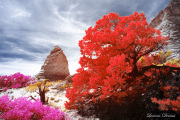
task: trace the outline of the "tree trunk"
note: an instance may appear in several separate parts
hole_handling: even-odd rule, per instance
[[[39,86],[39,91],[40,99],[43,104],[46,104],[45,95],[45,90],[44,89],[42,90]]]

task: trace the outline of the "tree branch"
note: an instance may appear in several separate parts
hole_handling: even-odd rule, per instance
[[[180,67],[175,67],[165,66],[161,66],[151,65],[149,66],[143,67],[140,73],[142,73],[142,74],[146,72],[148,70],[152,68],[159,69],[164,68],[168,68],[172,70],[180,70]]]
[[[29,96],[32,98],[30,99],[36,100],[33,96]]]
[[[143,56],[148,54],[154,51],[156,51],[163,47],[164,44],[162,44],[162,45],[158,47],[156,46],[157,47],[152,47],[152,49],[150,49],[138,57],[137,60],[138,60]]]

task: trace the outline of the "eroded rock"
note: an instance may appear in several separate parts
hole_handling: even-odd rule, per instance
[[[63,50],[58,46],[55,46],[53,50],[50,53],[50,55],[48,55],[44,63],[41,68],[41,70],[39,74],[36,76],[40,76],[42,78],[52,80],[63,80],[69,75],[70,75],[68,66],[68,62],[66,57],[64,53],[63,54]]]
[[[180,58],[180,0],[171,0],[169,4],[165,9],[160,11],[156,17],[151,21],[150,26],[154,28],[159,29],[162,33],[162,35],[170,37],[168,43],[169,41],[169,45],[163,49],[166,51],[171,50],[172,50],[172,53],[173,57]]]

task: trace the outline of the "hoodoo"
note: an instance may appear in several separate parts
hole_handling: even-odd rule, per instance
[[[50,55],[48,55],[43,65],[42,65],[40,73],[37,75],[39,76],[46,79],[53,80],[61,80],[65,79],[68,75],[70,75],[68,66],[68,62],[66,57],[64,53],[63,54],[63,50],[58,46],[55,46],[53,50],[50,53]]]

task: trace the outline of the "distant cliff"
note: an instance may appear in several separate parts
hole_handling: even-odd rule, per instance
[[[171,0],[169,4],[165,9],[160,11],[156,17],[151,21],[150,26],[157,29],[161,30],[162,34],[165,36],[169,36],[169,45],[163,49],[166,51],[168,50],[172,50],[173,56],[179,58],[180,58],[180,0]]]

